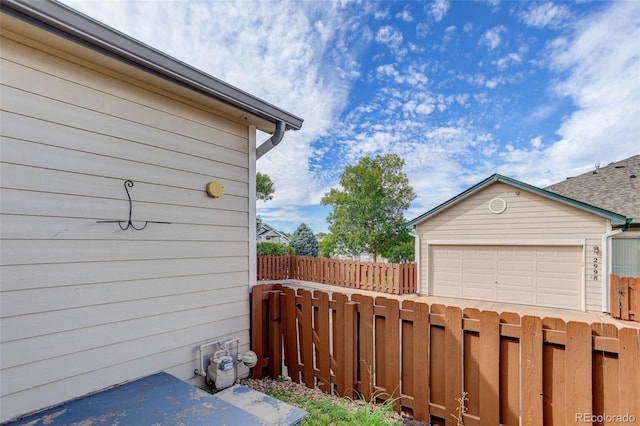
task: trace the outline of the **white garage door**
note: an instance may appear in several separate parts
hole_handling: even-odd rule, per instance
[[[582,308],[582,246],[451,246],[431,245],[430,250],[430,294],[436,296],[455,297],[540,306],[565,308],[578,310]]]

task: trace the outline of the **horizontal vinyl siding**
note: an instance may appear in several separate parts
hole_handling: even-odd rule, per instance
[[[416,227],[422,242],[422,277],[421,290],[426,293],[428,288],[429,263],[427,246],[430,240],[500,241],[511,242],[516,245],[527,241],[562,240],[585,241],[585,278],[586,288],[585,295],[587,311],[601,311],[601,253],[594,254],[593,245],[601,246],[601,236],[610,229],[605,219],[549,199],[500,183],[496,183],[489,186],[422,222]],[[497,197],[503,198],[507,203],[507,209],[501,214],[492,214],[488,208],[489,202]],[[593,267],[595,258],[599,268]]]
[[[60,52],[36,50],[3,37],[0,116],[2,143],[0,154],[1,298],[0,421],[93,391],[162,370],[188,381],[198,365],[197,347],[209,338],[241,338],[243,350],[249,347],[249,147],[247,127],[228,120],[191,101],[161,95],[162,91],[104,69],[93,69],[62,59]],[[95,223],[100,220],[127,220],[129,206],[123,182],[132,179],[133,221],[171,221],[169,225],[149,223],[143,231],[121,231],[116,223]],[[224,195],[217,199],[209,198],[203,189],[213,179],[224,184]]]

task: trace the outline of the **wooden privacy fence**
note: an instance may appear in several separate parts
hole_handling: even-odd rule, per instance
[[[353,398],[355,390],[366,400],[393,398],[396,410],[409,411],[417,419],[440,425],[456,425],[454,418],[462,393],[466,391],[464,425],[540,425],[597,424],[614,425],[640,420],[640,330],[631,328],[618,329],[611,324],[591,324],[554,319],[453,307],[354,294],[350,300],[343,294],[291,289],[278,284],[254,286],[252,293],[252,347],[258,355],[259,363],[252,371],[255,377],[278,377],[285,365],[293,381]]]
[[[640,277],[622,277],[615,275],[611,275],[609,283],[610,289],[610,312],[612,317],[619,319],[640,322]]]
[[[257,255],[257,280],[276,280],[295,279],[339,286],[348,288],[377,291],[393,294],[414,294],[417,290],[416,263],[402,264],[367,262],[339,259],[286,255]]]

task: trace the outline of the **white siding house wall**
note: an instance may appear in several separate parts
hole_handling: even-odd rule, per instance
[[[212,107],[180,96],[186,90],[167,83],[164,87],[136,80],[142,71],[132,68],[127,76],[113,70],[125,68],[114,60],[112,69],[94,64],[108,62],[105,57],[81,47],[83,58],[53,49],[2,30],[1,97],[1,286],[0,421],[108,386],[163,370],[185,380],[194,378],[200,343],[213,338],[241,338],[242,349],[249,349],[249,247],[256,229],[249,229],[255,212],[250,207],[250,148],[255,150],[255,128],[219,115]],[[133,220],[164,221],[172,224],[150,224],[143,231],[120,230],[117,223],[95,223],[100,220],[127,219],[129,206],[122,182],[132,179]],[[224,196],[216,199],[206,196],[205,184],[215,180],[224,184]]]
[[[417,232],[421,240],[421,271],[420,294],[428,294],[429,284],[429,241],[454,241],[471,244],[512,245],[549,245],[556,242],[560,245],[574,244],[579,241],[584,247],[584,258],[585,308],[590,311],[601,311],[602,278],[599,274],[601,270],[601,236],[611,229],[608,221],[603,218],[523,190],[499,182],[491,185],[475,193],[429,218],[417,224]],[[497,197],[504,199],[507,204],[506,210],[500,214],[491,213],[488,208],[489,202]],[[594,252],[594,246],[598,246],[598,253]]]

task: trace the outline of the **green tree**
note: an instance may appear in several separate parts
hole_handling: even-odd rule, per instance
[[[288,245],[274,242],[261,242],[257,244],[257,255],[276,255],[295,254],[295,250]]]
[[[256,175],[256,198],[265,202],[271,200],[275,191],[275,187],[272,181],[268,175],[258,172]]]
[[[317,257],[318,253],[318,242],[316,237],[311,229],[306,224],[302,223],[294,232],[291,237],[290,246],[294,248],[296,255]]]
[[[407,234],[406,235],[395,240],[393,245],[381,253],[384,258],[393,263],[402,263],[413,262],[415,259],[415,239],[411,235]]]
[[[327,219],[330,233],[335,237],[336,243],[341,243],[345,248],[354,253],[368,252],[373,255],[374,261],[377,261],[377,256],[387,251],[398,241],[403,241],[409,233],[405,226],[404,213],[416,196],[406,176],[403,172],[404,160],[392,153],[384,156],[378,155],[374,158],[364,157],[354,166],[347,166],[340,176],[340,189],[331,189],[322,199],[322,204],[334,206]]]

